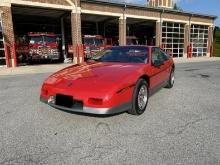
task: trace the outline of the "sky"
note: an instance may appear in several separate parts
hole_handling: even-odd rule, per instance
[[[197,13],[212,15],[218,16],[218,17],[215,22],[215,25],[220,27],[220,0],[174,0],[178,3],[176,4],[185,11],[187,11]],[[147,1],[145,0],[125,0],[128,2],[140,4],[143,4]],[[122,0],[118,0],[120,1]]]

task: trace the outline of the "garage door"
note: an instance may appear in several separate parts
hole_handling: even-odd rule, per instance
[[[163,22],[162,27],[162,41],[163,47],[167,52],[168,50],[172,51],[173,57],[183,57],[184,49],[184,24],[177,23],[171,22]]]
[[[3,32],[2,23],[1,14],[0,17],[0,66],[5,66],[6,64],[5,56],[4,47]]]
[[[192,45],[192,53],[193,57],[205,56],[207,55],[208,47],[208,26],[198,25],[191,25],[191,30],[190,41]]]

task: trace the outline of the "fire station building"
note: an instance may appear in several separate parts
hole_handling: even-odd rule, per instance
[[[214,21],[217,16],[187,12],[173,9],[173,4],[172,0],[154,0],[146,1],[147,4],[137,5],[126,3],[121,3],[115,0],[112,1],[108,0],[0,0],[0,65],[6,65],[10,67],[16,66],[16,47],[14,46],[18,37],[23,36],[30,32],[52,32],[60,36],[62,44],[62,52],[65,53],[70,40],[74,48],[78,44],[82,44],[82,40],[83,35],[100,35],[106,38],[117,38],[119,45],[127,45],[127,36],[134,36],[145,42],[141,44],[154,45],[162,47],[165,51],[170,50],[175,58],[182,58],[206,56],[210,57],[212,55],[213,33]],[[74,55],[76,50],[73,49]]]

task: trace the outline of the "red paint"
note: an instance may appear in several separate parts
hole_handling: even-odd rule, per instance
[[[47,32],[30,32],[29,31],[28,36],[36,37],[37,36],[45,36],[43,35],[51,37],[56,37],[56,34]]]
[[[77,60],[77,64],[80,64],[80,60],[79,51],[79,45],[77,43],[76,48],[76,54]]]
[[[13,43],[12,50],[12,55],[14,62],[14,67],[17,67],[17,60],[16,49],[16,45],[17,44]]]
[[[190,44],[187,48],[187,58],[192,58],[192,45]]]
[[[93,57],[96,53],[102,50],[107,47],[111,47],[112,45],[112,40],[102,37],[104,36],[98,35],[84,35],[83,37],[84,51],[84,57],[89,58]],[[73,52],[74,48],[72,44],[72,38],[70,38],[68,46],[68,53],[70,56],[71,57],[73,56]],[[86,40],[93,40],[94,43],[92,44],[87,42],[89,41]],[[98,41],[102,43],[97,43]]]
[[[32,32],[29,32],[27,37],[26,39],[19,41],[21,42],[16,44],[17,48],[16,51],[18,55],[24,55],[28,58],[27,59],[37,60],[46,59],[44,58],[53,59],[58,59],[60,56],[59,45],[60,44],[56,39],[57,35],[53,33]],[[38,37],[40,38],[37,42],[33,40],[33,37]],[[50,39],[48,38],[49,36],[50,38]],[[59,57],[57,57],[58,55]]]
[[[210,47],[210,57],[214,57],[213,48],[212,44]]]
[[[85,54],[84,49],[84,45],[82,43],[81,47],[82,57],[82,63],[84,63]]]
[[[5,55],[6,65],[8,69],[10,66],[9,57],[9,53],[8,44],[5,43],[4,45],[5,51]]]
[[[135,85],[139,78],[143,76],[149,76],[149,88],[150,90],[169,79],[170,74],[173,64],[173,59],[169,58],[164,64],[159,67],[154,67],[151,62],[151,47],[149,47],[149,63],[146,64],[142,63],[132,63],[110,62],[98,62],[92,61],[78,65],[73,65],[55,73],[45,80],[42,86],[41,97],[47,99],[51,96],[58,94],[70,95],[76,100],[82,101],[84,106],[92,107],[97,108],[108,108],[122,104],[131,101]]]

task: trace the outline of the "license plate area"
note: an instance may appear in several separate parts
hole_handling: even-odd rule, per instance
[[[58,94],[56,96],[56,105],[61,106],[67,107],[70,108],[74,105],[74,101],[72,96]]]
[[[56,94],[56,100],[55,104],[59,106],[70,108],[74,108],[82,110],[83,108],[83,103],[82,101],[74,100],[72,96],[64,95],[60,94]]]

